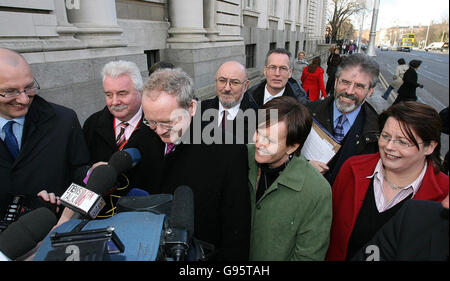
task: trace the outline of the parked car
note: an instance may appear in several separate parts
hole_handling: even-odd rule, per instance
[[[382,51],[388,51],[389,49],[388,45],[382,45],[380,49]]]
[[[448,49],[448,42],[433,42],[424,48],[425,51],[436,50],[443,51],[445,48]]]

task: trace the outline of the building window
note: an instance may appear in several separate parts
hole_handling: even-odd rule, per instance
[[[276,42],[271,42],[269,46],[269,50],[273,50],[276,49]]]
[[[288,41],[286,41],[285,44],[285,48],[288,52],[290,47],[290,42]]]
[[[158,50],[145,50],[144,53],[146,54],[147,60],[147,64],[148,70],[154,64],[160,61],[160,51]]]
[[[299,41],[296,41],[295,46],[295,54],[294,55],[295,59],[296,59],[300,50],[299,49]]]
[[[246,65],[246,68],[254,68],[255,66],[255,54],[256,44],[250,44],[245,46]]]

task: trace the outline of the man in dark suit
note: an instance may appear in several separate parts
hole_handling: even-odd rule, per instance
[[[101,110],[91,115],[84,123],[83,129],[90,153],[91,157],[91,164],[95,167],[101,164],[106,164],[115,152],[128,148],[138,148],[141,153],[147,149],[151,131],[149,128],[142,123],[143,116],[141,104],[141,100],[143,85],[143,80],[137,66],[134,62],[124,61],[113,61],[106,64],[102,69],[103,85],[105,96],[106,106]],[[104,200],[109,204],[113,199],[113,204],[117,200],[117,196],[121,196],[127,193],[133,188],[146,189],[145,183],[148,172],[144,166],[139,164],[131,170],[124,173],[119,179],[120,186],[114,193],[111,200]],[[103,209],[103,213],[109,210],[114,206],[108,206]]]
[[[194,237],[214,245],[216,250],[215,260],[248,260],[250,227],[250,196],[247,184],[248,165],[245,145],[239,145],[201,144],[201,128],[192,122],[197,109],[197,101],[194,95],[192,79],[180,69],[163,69],[153,73],[144,86],[142,105],[145,116],[146,123],[159,137],[158,142],[152,142],[151,146],[157,153],[158,157],[148,157],[143,154],[143,162],[152,162],[155,167],[150,173],[148,180],[152,193],[173,193],[178,186],[187,185],[193,190],[194,200]]]
[[[432,201],[416,200],[410,200],[404,204],[397,214],[377,232],[371,240],[356,253],[352,260],[357,261],[449,261],[449,195],[441,203]]]
[[[314,119],[340,143],[341,147],[334,157],[327,163],[320,162],[313,159],[309,159],[311,164],[319,170],[332,185],[342,164],[350,157],[354,155],[373,153],[378,151],[378,145],[377,138],[378,128],[377,121],[378,115],[374,108],[364,101],[373,94],[378,79],[379,69],[378,64],[371,58],[363,54],[353,54],[343,59],[336,72],[335,91],[334,96],[330,96],[323,100],[310,103],[306,105],[312,114]]]
[[[78,182],[76,175],[83,174],[87,171],[89,160],[89,154],[78,119],[74,111],[65,107],[48,102],[38,95],[39,86],[33,75],[29,65],[21,55],[13,51],[0,48],[0,180],[0,204],[4,204],[10,194],[27,196],[33,198],[44,189],[46,201],[50,192],[53,203],[56,196],[60,196],[69,186],[73,181]]]
[[[228,61],[221,65],[216,74],[216,97],[201,102],[202,125],[202,129],[211,132],[210,136],[215,143],[236,143],[245,144],[251,142],[256,128],[256,116],[258,107],[252,96],[246,92],[249,84],[245,67],[237,61]],[[228,133],[233,137],[232,141],[227,139],[224,132]],[[222,132],[221,136],[216,136],[215,132]]]
[[[292,78],[292,69],[290,60],[291,58],[291,53],[285,49],[281,48],[278,48],[271,50],[267,53],[265,62],[264,71],[265,80],[249,89],[248,92],[252,96],[260,109],[266,102],[276,97],[283,96],[289,96],[293,97],[302,104],[307,104],[309,100],[305,91],[297,82],[296,80]]]

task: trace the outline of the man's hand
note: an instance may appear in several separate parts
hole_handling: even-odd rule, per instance
[[[314,160],[310,160],[309,163],[313,166],[322,174],[326,173],[329,169],[329,168],[325,163],[318,161]]]

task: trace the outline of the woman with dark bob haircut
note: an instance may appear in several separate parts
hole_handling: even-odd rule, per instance
[[[437,111],[430,106],[413,101],[399,103],[390,107],[379,116],[379,128],[381,129],[378,142],[379,152],[351,157],[342,166],[332,188],[333,196],[333,219],[330,245],[327,255],[327,260],[340,260],[351,259],[355,252],[368,242],[377,231],[399,210],[403,203],[410,199],[441,201],[445,198],[449,191],[449,177],[440,171],[440,136],[441,122]]]
[[[310,164],[304,156],[300,155],[300,151],[311,129],[312,118],[307,108],[300,104],[292,97],[282,96],[267,102],[262,108],[266,110],[254,136],[254,144],[248,144],[249,174],[249,187],[251,196],[252,218],[250,249],[250,260],[284,261],[289,260],[324,260],[328,247],[331,222],[331,187],[324,177]]]

